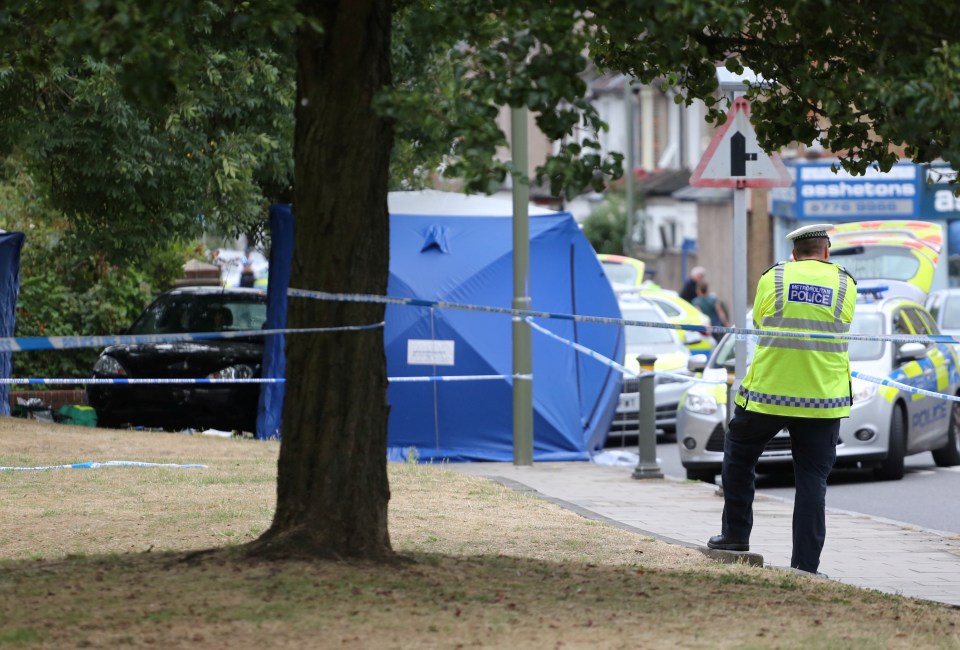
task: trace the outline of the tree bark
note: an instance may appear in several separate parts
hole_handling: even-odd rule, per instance
[[[305,23],[298,33],[294,203],[295,241],[291,273],[291,287],[343,293],[386,294],[389,267],[388,175],[393,126],[374,112],[371,104],[377,91],[390,83],[391,0],[300,0],[299,11],[322,26],[322,32]],[[329,557],[387,559],[393,556],[387,526],[388,485],[386,459],[388,404],[383,329],[364,331],[291,335],[287,340],[286,386],[278,473],[277,506],[271,527],[247,549],[260,557]],[[332,327],[383,322],[384,305],[290,298],[288,327]]]

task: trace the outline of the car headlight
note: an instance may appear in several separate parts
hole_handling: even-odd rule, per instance
[[[711,395],[693,394],[688,393],[684,402],[684,408],[694,413],[705,414],[709,415],[715,413],[718,409],[718,404],[716,398]]]
[[[874,383],[854,378],[852,380],[853,403],[863,402],[868,401],[876,395],[878,390],[878,385]]]
[[[127,372],[123,366],[113,356],[103,355],[98,358],[93,367],[93,373],[101,375],[123,377],[127,376]]]
[[[242,364],[226,367],[207,376],[210,379],[244,379],[253,378],[254,372],[250,366]]]

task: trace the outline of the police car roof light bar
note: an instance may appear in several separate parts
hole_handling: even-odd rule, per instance
[[[875,300],[879,300],[883,298],[883,293],[889,290],[889,286],[869,286],[865,287],[857,287],[857,294],[867,299]]]

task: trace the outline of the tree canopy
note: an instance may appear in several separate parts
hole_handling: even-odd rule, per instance
[[[111,57],[108,30],[81,6],[9,2],[0,23],[4,41],[0,72],[0,148],[36,181],[36,193],[69,218],[76,248],[102,254],[115,263],[145,256],[157,242],[196,236],[205,227],[237,232],[256,231],[270,201],[290,200],[292,179],[293,70],[289,47],[257,39],[213,37],[210,20],[225,13],[207,8],[207,19],[179,25],[186,37],[179,44],[162,28],[138,44],[142,49],[158,37],[177,48],[164,53],[152,49],[141,62],[139,49],[131,48]],[[98,42],[83,39],[85,27],[95,34]],[[134,44],[132,32],[125,31],[122,42]],[[164,66],[156,66],[154,57],[164,54]]]

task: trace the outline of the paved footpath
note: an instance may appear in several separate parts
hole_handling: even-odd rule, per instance
[[[565,462],[519,467],[509,463],[456,463],[446,466],[457,472],[486,477],[518,489],[530,489],[549,500],[594,519],[599,519],[676,544],[704,548],[707,538],[719,532],[723,501],[716,486],[674,478],[634,480],[633,468],[581,462]],[[960,536],[860,514],[827,509],[827,538],[819,570],[837,581],[866,588],[960,606]],[[762,555],[765,566],[790,567],[792,502],[758,493],[754,508],[754,526],[750,552]]]

